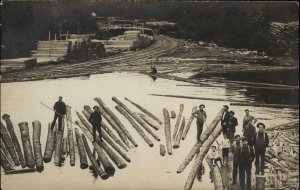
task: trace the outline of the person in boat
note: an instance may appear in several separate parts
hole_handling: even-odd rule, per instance
[[[222,115],[221,122],[222,129],[223,133],[223,135],[227,135],[228,129],[229,112],[229,107],[226,105],[223,106],[225,109]]]
[[[62,131],[63,130],[62,127],[62,123],[64,116],[65,118],[66,110],[66,105],[62,100],[62,96],[59,96],[59,97],[58,101],[54,104],[53,108],[55,112],[54,114],[54,118],[51,125],[51,130],[53,131],[57,118],[58,120],[58,130]]]
[[[151,75],[156,75],[157,74],[157,70],[155,66],[151,66]]]
[[[234,138],[234,142],[231,146],[231,150],[233,155],[233,170],[232,174],[233,178],[232,184],[236,184],[237,179],[237,175],[239,166],[239,156],[241,148],[240,137],[240,135],[236,135]]]
[[[258,131],[256,135],[254,136],[253,141],[254,146],[255,150],[255,162],[256,170],[255,174],[259,174],[260,171],[263,176],[264,174],[265,157],[266,149],[269,145],[269,138],[266,132],[265,131],[265,124],[261,123],[258,123],[257,125]]]
[[[228,135],[231,145],[233,142],[234,137],[236,130],[236,126],[238,126],[238,121],[236,117],[233,116],[235,115],[234,111],[230,111],[229,113],[228,126]]]
[[[241,138],[242,144],[239,156],[239,178],[241,190],[245,188],[245,176],[247,179],[247,190],[251,190],[251,173],[252,163],[254,159],[254,152],[253,147],[248,145],[248,142],[246,138],[244,137]]]
[[[197,123],[197,141],[200,141],[200,138],[203,130],[203,126],[206,121],[207,117],[207,115],[204,109],[205,107],[204,103],[199,106],[199,110],[195,110],[197,111],[193,112],[193,115],[196,119],[197,117],[196,125]]]
[[[101,126],[102,118],[101,114],[99,110],[99,107],[98,106],[94,106],[93,108],[94,112],[90,114],[89,121],[92,125],[93,129],[93,142],[96,142],[96,131],[98,131],[101,143],[102,141]]]
[[[256,134],[256,129],[254,125],[257,121],[257,119],[251,115],[249,114],[249,110],[247,109],[246,108],[245,113],[246,115],[244,116],[243,123],[243,127],[242,132],[243,130],[243,136],[248,139],[248,144],[251,146],[253,146],[253,139]]]

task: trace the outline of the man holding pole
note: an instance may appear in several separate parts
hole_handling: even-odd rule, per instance
[[[96,131],[98,131],[100,139],[101,143],[102,142],[101,127],[102,117],[98,106],[94,106],[93,108],[94,112],[92,113],[91,114],[89,118],[89,122],[92,124],[93,128],[93,142],[96,142]]]
[[[207,116],[205,111],[204,110],[205,106],[206,105],[202,104],[198,107],[201,109],[195,111],[194,113],[193,111],[193,116],[198,119],[197,120],[196,122],[197,124],[197,141],[200,141],[200,139],[203,129],[203,125],[206,121]]]
[[[63,118],[66,113],[66,106],[64,102],[63,103],[62,98],[63,97],[59,96],[59,100],[55,103],[53,108],[55,113],[54,116],[54,118],[51,125],[51,128],[52,132],[55,125],[57,118],[58,120],[58,128],[61,132],[62,130],[62,122]]]

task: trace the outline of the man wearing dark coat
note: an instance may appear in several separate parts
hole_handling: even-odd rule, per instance
[[[62,98],[63,97],[59,96],[59,100],[55,103],[53,108],[55,112],[53,122],[52,120],[51,128],[52,132],[55,125],[57,118],[58,120],[58,128],[61,132],[62,130],[62,124],[63,118],[66,113],[66,106],[64,102],[63,103]]]
[[[253,147],[249,146],[246,138],[242,137],[242,146],[240,150],[239,161],[239,178],[241,190],[245,188],[245,175],[246,173],[247,181],[246,179],[247,186],[247,190],[251,190],[251,173],[252,163],[254,159],[254,152]]]
[[[267,148],[269,144],[269,138],[267,134],[264,130],[265,129],[265,125],[262,123],[258,123],[257,125],[258,131],[256,135],[254,136],[253,141],[254,146],[255,150],[255,160],[256,172],[254,173],[259,174],[260,171],[263,176],[264,174],[265,154]]]
[[[98,131],[101,143],[102,141],[101,126],[102,118],[101,114],[99,110],[99,107],[98,106],[94,106],[93,108],[94,112],[90,114],[89,121],[92,125],[93,129],[93,142],[96,142],[96,131]]]
[[[232,111],[230,111],[229,114],[230,115],[228,121],[228,134],[231,145],[233,143],[233,139],[236,131],[236,126],[238,125],[238,121],[236,117],[234,117],[234,114],[236,114]]]
[[[231,149],[233,156],[233,180],[232,184],[236,184],[237,179],[237,175],[239,166],[239,159],[241,147],[242,146],[240,142],[240,135],[236,135],[234,138],[235,142],[232,144]]]
[[[222,129],[223,133],[223,135],[228,135],[228,129],[229,113],[229,107],[226,105],[223,106],[225,109],[222,115],[221,122]]]

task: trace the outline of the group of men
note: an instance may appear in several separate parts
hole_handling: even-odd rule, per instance
[[[255,159],[256,172],[254,173],[264,175],[264,169],[266,148],[268,147],[269,143],[269,139],[267,134],[265,131],[265,124],[259,123],[255,126],[259,129],[257,132],[254,125],[257,121],[256,117],[251,116],[248,109],[245,110],[245,115],[243,121],[242,135],[235,135],[236,129],[238,125],[238,121],[235,115],[234,111],[229,111],[229,107],[226,105],[224,105],[224,111],[222,115],[221,121],[222,131],[224,137],[224,141],[222,144],[222,154],[223,160],[219,155],[218,157],[216,146],[212,146],[210,155],[213,165],[218,161],[220,161],[221,165],[227,165],[227,161],[226,152],[228,154],[228,149],[230,148],[233,155],[233,184],[236,184],[237,180],[237,175],[239,172],[239,179],[241,188],[244,189],[245,187],[245,178],[247,178],[246,182],[247,186],[246,189],[251,189],[251,173],[252,163]],[[206,113],[204,109],[206,105],[200,104],[199,109],[192,113],[197,119],[196,123],[197,125],[197,141],[201,141],[201,136],[203,129],[203,125],[206,121],[207,117]]]
[[[54,118],[51,125],[51,130],[53,131],[57,118],[58,120],[58,130],[62,131],[63,130],[62,127],[63,118],[65,117],[66,111],[66,105],[62,100],[62,96],[59,96],[59,100],[55,103],[53,107],[54,113]],[[89,122],[92,124],[93,130],[93,142],[96,142],[96,133],[98,130],[100,141],[102,142],[101,126],[102,118],[98,105],[93,107],[94,112],[91,113],[89,118]]]

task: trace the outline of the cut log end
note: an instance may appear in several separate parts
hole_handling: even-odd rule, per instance
[[[176,149],[180,147],[179,145],[173,145],[173,148]]]
[[[152,142],[150,145],[149,143],[149,147],[153,147],[154,146]]]
[[[51,158],[43,158],[43,160],[45,163],[49,163],[51,160]]]
[[[36,166],[36,170],[39,172],[42,172],[44,170],[44,166],[39,166],[37,168]]]
[[[81,163],[80,166],[81,169],[85,169],[89,167],[90,166],[86,163]],[[73,165],[74,166],[75,166],[75,164]],[[71,166],[72,166],[72,165],[71,165]]]
[[[106,173],[102,173],[104,174],[101,174],[100,178],[105,180],[106,179],[110,178],[108,177],[110,176]]]
[[[115,168],[110,166],[109,168],[108,166],[105,170],[109,176],[113,176],[115,172]]]
[[[125,164],[120,164],[116,166],[120,169],[123,169],[127,167],[127,165]],[[130,161],[129,160],[129,162],[130,162]]]

